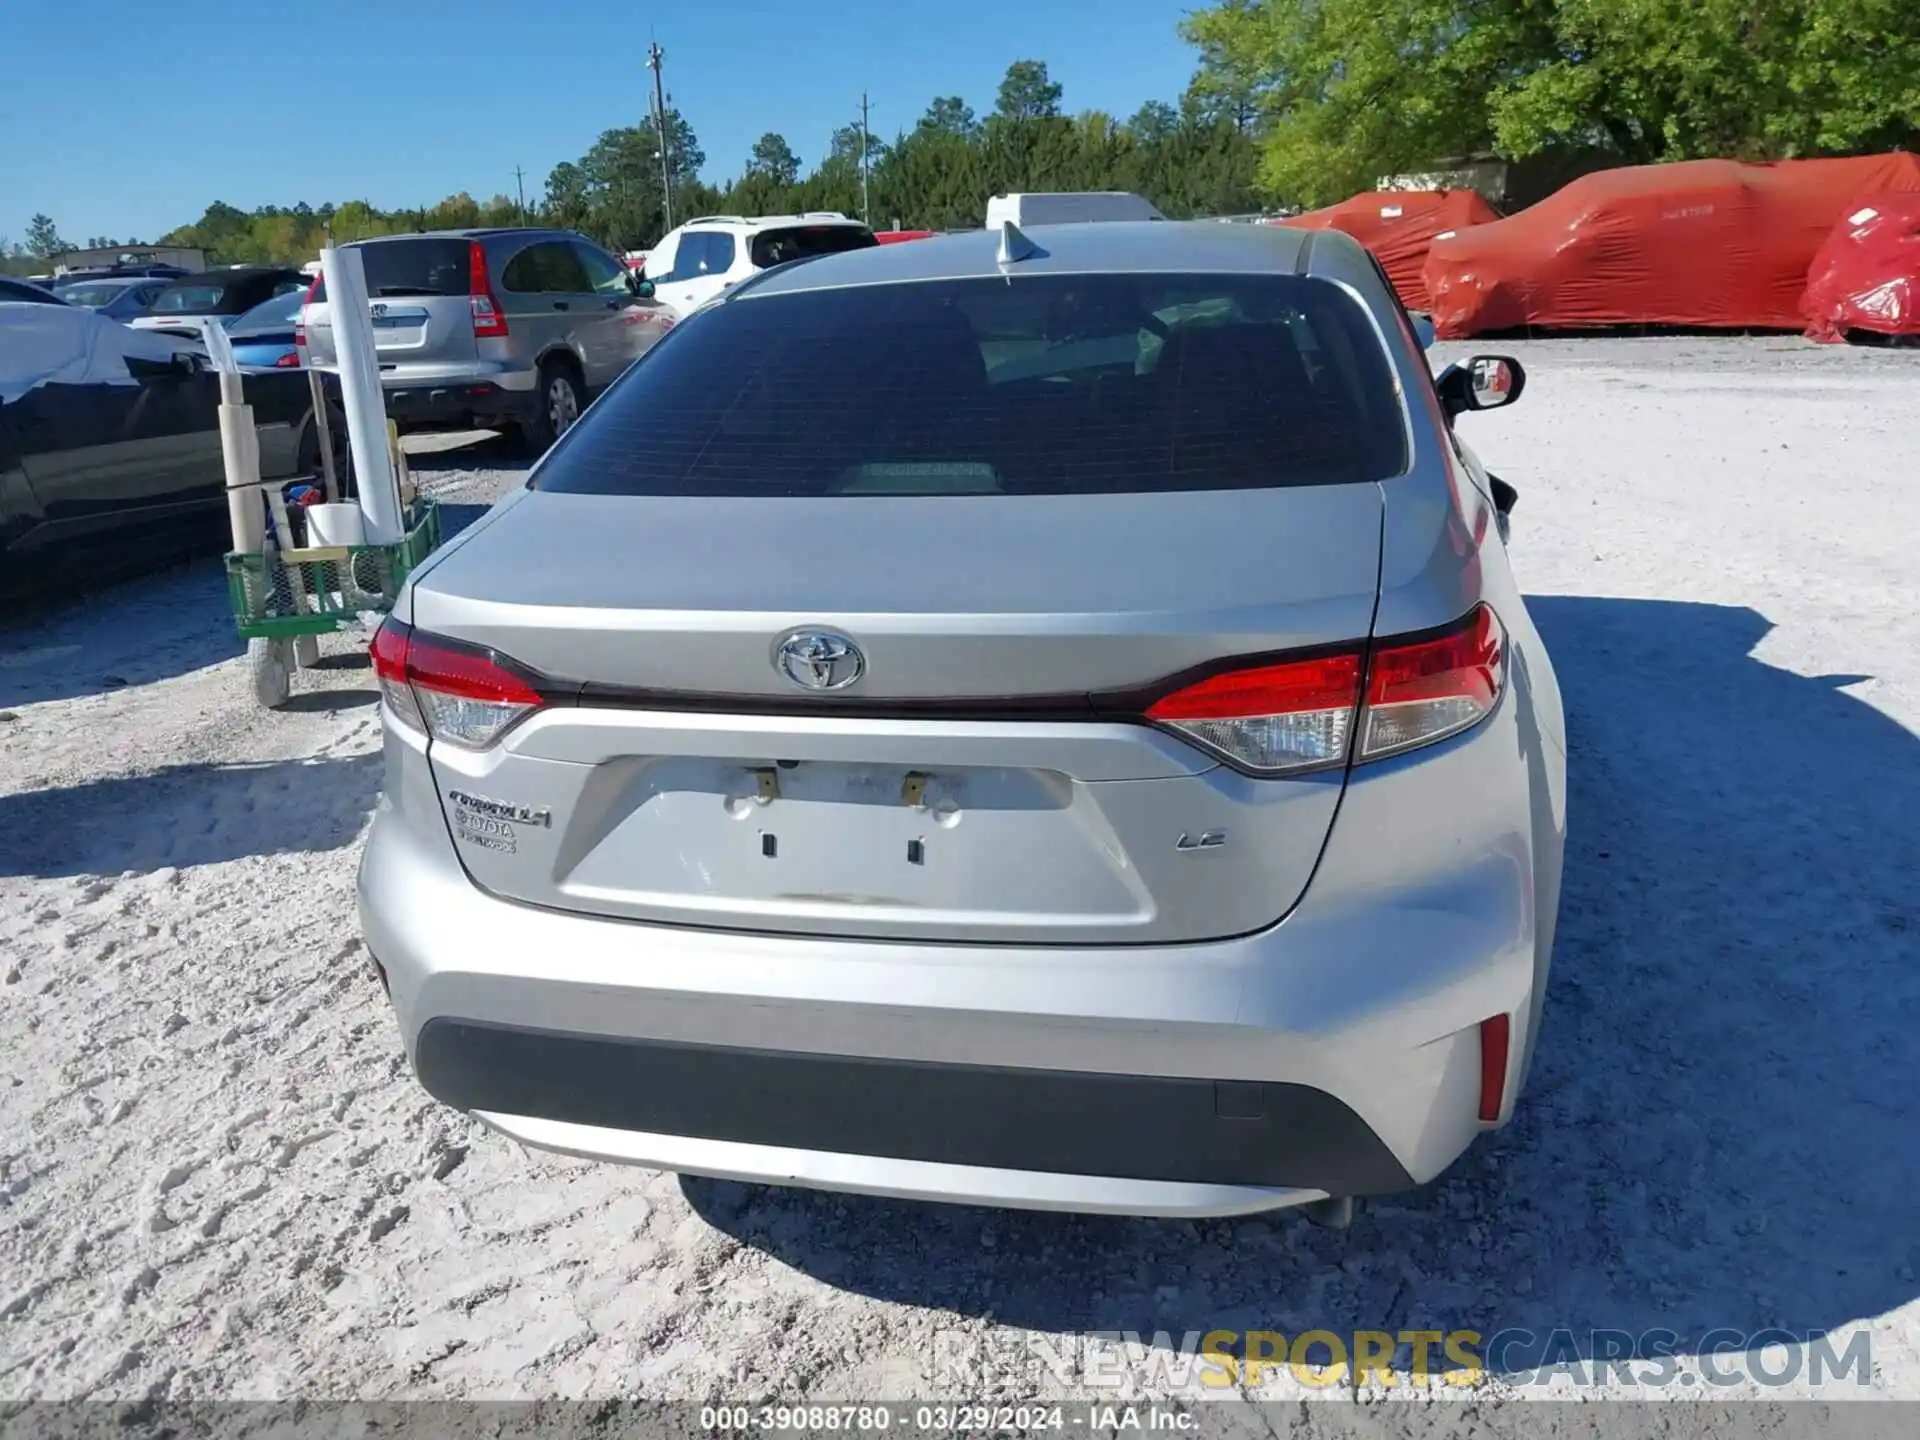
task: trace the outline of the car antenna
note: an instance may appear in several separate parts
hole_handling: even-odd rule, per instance
[[[997,263],[1003,266],[1046,254],[1043,250],[1011,220],[1002,220]]]

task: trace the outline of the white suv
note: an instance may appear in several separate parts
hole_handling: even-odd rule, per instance
[[[696,217],[669,232],[647,255],[646,274],[655,287],[655,295],[682,317],[757,272],[788,261],[877,245],[870,227],[839,212],[810,212],[800,215],[749,217],[730,215]]]

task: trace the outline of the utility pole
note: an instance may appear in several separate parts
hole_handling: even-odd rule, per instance
[[[671,148],[668,132],[666,105],[662,87],[662,64],[665,53],[655,40],[649,43],[647,66],[653,73],[653,110],[661,172],[662,196],[665,227],[669,231],[674,227],[671,174]]]
[[[860,133],[861,210],[863,223],[870,224],[868,145],[868,125],[869,105],[867,93],[863,90],[861,100]]]
[[[516,163],[514,172],[516,177],[516,186],[519,218],[522,225],[526,225],[526,210],[524,198],[523,171],[522,167]]]

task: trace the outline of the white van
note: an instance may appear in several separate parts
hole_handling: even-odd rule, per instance
[[[1057,192],[1053,193],[1015,193],[990,197],[986,213],[986,228],[993,229],[1008,221],[1023,229],[1033,226],[1081,222],[1166,220],[1165,216],[1141,196],[1127,192]]]

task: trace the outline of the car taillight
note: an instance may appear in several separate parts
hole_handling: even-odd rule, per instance
[[[1500,621],[1486,605],[1480,603],[1460,623],[1439,636],[1409,642],[1376,644],[1370,662],[1364,716],[1356,758],[1362,761],[1381,758],[1435,742],[1472,727],[1492,711],[1504,685],[1506,636]]]
[[[509,333],[507,320],[492,291],[484,248],[480,241],[472,241],[469,252],[470,299],[473,333],[476,338],[506,337]]]
[[[302,362],[297,351],[289,351],[278,357],[274,363],[274,368],[299,368]],[[298,336],[295,343],[299,343]]]
[[[1168,694],[1148,708],[1145,716],[1245,771],[1262,776],[1296,774],[1346,763],[1351,749],[1355,764],[1379,759],[1430,744],[1471,728],[1492,711],[1504,684],[1506,635],[1498,619],[1485,605],[1478,605],[1459,623],[1436,635],[1377,642],[1369,654],[1357,649],[1217,674]]]
[[[296,317],[294,327],[294,345],[298,348],[304,348],[308,344],[305,319],[308,307],[315,304],[321,293],[323,276],[316,274],[310,284],[303,299],[301,308]],[[299,364],[297,359],[291,363]]]
[[[1291,773],[1345,763],[1360,686],[1361,657],[1358,651],[1286,662],[1214,676],[1169,694],[1147,709],[1147,718],[1170,728],[1242,768],[1265,775]]]
[[[389,616],[376,633],[372,647],[372,663],[382,695],[398,719],[438,740],[469,749],[484,749],[541,704],[541,698],[524,677],[488,652],[421,633]]]

